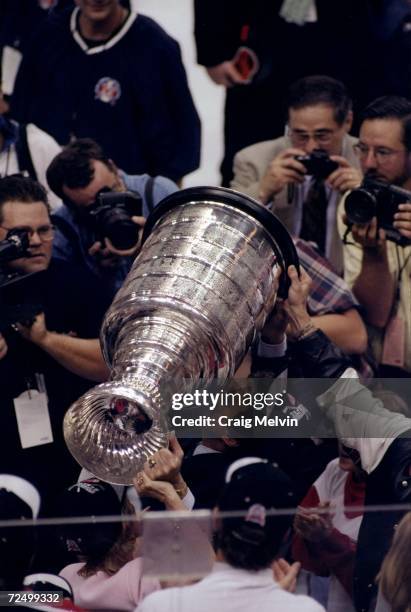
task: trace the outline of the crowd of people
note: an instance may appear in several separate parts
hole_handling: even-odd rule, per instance
[[[111,377],[98,340],[103,317],[141,250],[145,221],[160,201],[184,188],[184,177],[200,165],[201,125],[187,81],[178,43],[151,19],[138,13],[138,2],[114,0],[3,0],[0,9],[1,96],[0,105],[0,402],[0,519],[12,522],[0,528],[0,592],[61,593],[60,601],[25,599],[18,604],[37,609],[172,611],[233,610],[411,612],[411,393],[406,384],[411,375],[411,107],[409,46],[411,3],[406,0],[333,1],[319,0],[194,0],[196,57],[214,82],[226,88],[222,185],[252,198],[279,218],[290,234],[301,266],[282,270],[289,292],[281,297],[229,383],[241,391],[247,378],[316,379],[318,393],[302,399],[288,396],[287,414],[303,420],[326,418],[332,433],[326,437],[240,437],[228,427],[224,437],[181,440],[170,434],[169,444],[149,457],[129,487],[104,483],[80,467],[66,447],[62,429],[65,412],[85,391]],[[184,575],[168,580],[150,570],[143,551],[169,542],[170,567],[184,548],[194,567],[200,560],[207,569],[202,578]],[[152,543],[143,527],[145,515],[167,520]],[[211,535],[196,521],[197,510],[210,511]],[[36,530],[37,518],[61,520]],[[183,518],[181,524],[168,515],[169,510]],[[68,519],[91,516],[89,523]],[[121,232],[112,220],[121,217]]]

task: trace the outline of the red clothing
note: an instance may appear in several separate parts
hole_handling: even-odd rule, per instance
[[[352,582],[357,538],[362,516],[365,493],[365,482],[355,482],[351,472],[345,472],[339,468],[338,459],[330,462],[325,470],[310,489],[300,505],[305,508],[315,508],[322,502],[329,501],[333,512],[332,522],[334,527],[330,534],[323,540],[319,542],[310,542],[295,534],[293,538],[292,550],[294,558],[301,562],[303,568],[321,576],[335,575],[351,597],[352,591]],[[358,507],[358,511],[346,512],[343,506]]]

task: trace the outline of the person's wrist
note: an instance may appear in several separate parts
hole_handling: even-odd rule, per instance
[[[53,344],[57,335],[55,332],[51,332],[47,330],[45,332],[38,337],[33,337],[32,340],[33,344],[37,345],[40,348],[47,351],[48,350],[53,347]]]
[[[277,194],[279,190],[277,189],[275,183],[274,186],[270,179],[266,178],[261,181],[259,189],[258,196],[259,200],[264,204],[266,204]]]
[[[305,326],[311,322],[311,318],[307,311],[305,307],[301,308],[297,307],[292,309],[292,311],[290,315],[292,319],[293,327],[297,329],[297,330]]]
[[[173,482],[174,489],[180,499],[183,499],[187,494],[188,490],[188,486],[180,474],[178,478],[175,482]]]
[[[264,205],[266,205],[269,201],[270,200],[269,196],[265,190],[261,189],[260,189],[258,193],[258,200]]]
[[[305,312],[303,313],[293,313],[294,316],[291,319],[287,334],[290,339],[295,341],[301,339],[310,333],[312,333],[316,328],[312,321],[311,317]]]
[[[164,493],[164,495],[163,502],[167,509],[172,510],[176,508],[179,508],[181,504],[181,498],[175,489],[174,489],[171,485],[169,489],[168,487]]]
[[[295,340],[299,341],[309,337],[315,332],[319,329],[311,322],[301,328],[299,332],[295,338]]]

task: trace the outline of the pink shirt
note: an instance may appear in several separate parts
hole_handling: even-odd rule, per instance
[[[142,559],[138,558],[127,563],[115,574],[110,576],[101,571],[86,578],[78,575],[78,571],[83,567],[84,563],[71,564],[61,570],[60,575],[68,581],[72,587],[75,604],[87,609],[93,609],[127,611],[133,611],[142,599],[149,594],[160,589],[160,583],[155,578],[143,578]]]

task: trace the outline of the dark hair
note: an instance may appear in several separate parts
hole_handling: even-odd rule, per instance
[[[111,168],[113,164],[106,155],[100,145],[93,140],[88,138],[74,140],[68,145],[53,159],[48,168],[46,174],[48,184],[51,190],[62,200],[66,199],[63,190],[64,186],[74,189],[86,187],[92,180],[94,176],[94,171],[91,161],[100,161]]]
[[[408,151],[411,151],[411,101],[404,97],[396,96],[382,96],[371,102],[364,110],[361,115],[361,123],[367,120],[386,119],[394,119],[399,121],[403,127],[403,132],[402,141]]]
[[[400,120],[411,114],[411,101],[403,97],[397,96],[382,96],[371,102],[363,111],[361,115],[361,121],[377,119],[398,119]]]
[[[278,553],[279,545],[279,540],[274,533],[268,533],[263,529],[257,525],[249,524],[244,523],[235,530],[223,518],[223,523],[221,528],[215,535],[215,543],[217,548],[221,550],[226,561],[233,567],[254,571],[265,569],[270,565]],[[280,535],[285,535],[282,531]]]
[[[225,559],[231,566],[252,571],[267,568],[277,555],[284,537],[291,524],[291,518],[289,514],[276,513],[275,510],[287,509],[294,506],[295,497],[291,481],[288,477],[277,465],[256,457],[247,457],[235,462],[229,467],[226,476],[226,483],[218,501],[217,506],[220,516],[215,535],[216,546],[222,553]]]
[[[322,104],[330,106],[334,109],[334,119],[339,125],[343,124],[352,108],[352,102],[345,86],[342,82],[327,76],[321,75],[315,75],[302,78],[292,84],[289,90],[287,108],[300,109],[304,107]]]
[[[50,209],[46,191],[42,185],[30,178],[19,175],[11,175],[0,179],[0,224],[3,220],[3,206],[9,202],[21,202],[29,204],[31,203],[40,202],[44,203],[50,213]]]

